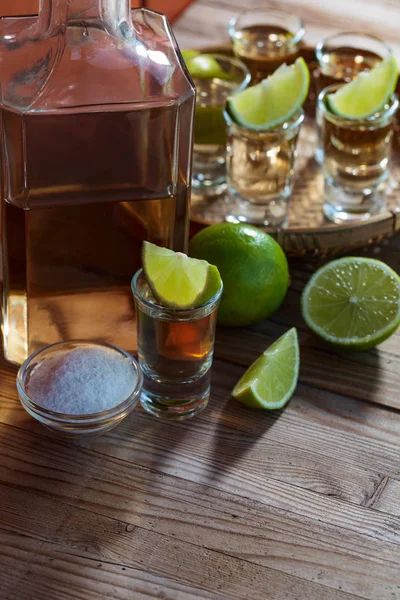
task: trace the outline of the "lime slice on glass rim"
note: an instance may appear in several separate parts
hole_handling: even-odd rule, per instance
[[[216,78],[220,79],[229,80],[233,79],[230,73],[224,71],[221,67],[216,59],[212,55],[198,53],[189,57],[188,52],[192,53],[197,51],[186,51],[187,59],[184,54],[187,68],[194,79],[212,79]]]
[[[379,63],[369,71],[360,73],[357,78],[341,87],[335,93],[329,94],[326,98],[327,107],[334,113],[345,118],[361,119],[370,117],[379,112],[383,108],[390,98],[395,90],[398,78],[398,64],[395,57],[391,56]]]
[[[233,389],[232,396],[246,406],[270,410],[282,408],[289,400],[293,394],[297,384],[300,360],[298,340],[296,329],[292,328],[271,345],[247,370]]]
[[[145,241],[142,250],[142,261],[144,274],[155,298],[164,306],[177,309],[190,309],[200,306],[212,298],[219,290],[221,286],[221,280],[218,269],[204,260],[190,258],[185,254],[161,247]]]
[[[182,55],[185,61],[187,61],[201,54],[200,51],[191,49],[187,49],[189,50],[184,50],[182,51]]]
[[[250,129],[265,130],[273,128],[284,123],[300,110],[308,94],[310,78],[309,71],[304,59],[300,57],[290,66],[283,64],[270,76],[257,85],[248,88],[230,97],[227,103],[228,111],[235,122]]]
[[[400,277],[386,264],[375,259],[356,257],[348,257],[329,262],[313,275],[304,289],[301,300],[303,316],[308,326],[318,335],[328,342],[344,349],[357,350],[365,350],[374,347],[385,340],[396,330],[400,323]]]

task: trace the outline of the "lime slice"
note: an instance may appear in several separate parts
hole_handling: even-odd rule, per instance
[[[219,271],[217,267],[213,265],[209,265],[208,278],[206,286],[204,292],[200,296],[195,306],[200,306],[204,304],[210,300],[214,296],[218,293],[221,287],[221,277]]]
[[[232,117],[238,124],[252,129],[263,130],[269,129],[282,124],[299,111],[305,100],[308,93],[310,77],[308,68],[303,58],[298,58],[293,65],[289,66],[283,64],[270,76],[259,84],[233,95],[228,101],[228,109]]]
[[[232,76],[221,68],[217,60],[213,56],[205,54],[198,54],[195,56],[186,60],[186,64],[191,76],[195,79],[213,79],[215,78],[227,80],[233,80]]]
[[[216,294],[221,286],[221,281],[218,269],[204,260],[190,258],[185,254],[160,247],[145,241],[142,250],[142,261],[145,276],[156,299],[163,305],[170,308],[187,309],[199,306],[207,301]]]
[[[326,341],[348,349],[365,350],[374,347],[386,339],[396,330],[400,323],[400,277],[383,262],[369,258],[349,257],[333,261],[320,268],[311,278],[304,290],[301,299],[303,316],[308,326]]]
[[[189,50],[184,50],[182,51],[182,55],[185,61],[187,61],[201,54],[200,52],[196,50],[188,49]]]
[[[327,96],[327,103],[328,107],[333,113],[346,118],[366,118],[379,112],[388,101],[396,87],[398,76],[398,66],[396,58],[391,56],[376,65],[374,68],[367,72],[362,72],[352,81],[342,87],[336,92]]]
[[[248,369],[233,389],[232,394],[238,401],[250,407],[272,410],[282,408],[292,396],[297,384],[300,360],[298,341],[296,329],[292,328],[271,345]]]

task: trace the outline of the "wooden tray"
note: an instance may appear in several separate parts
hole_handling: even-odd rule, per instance
[[[292,256],[331,255],[347,252],[365,245],[379,242],[400,230],[400,129],[398,120],[395,132],[393,161],[387,194],[387,204],[384,211],[365,221],[342,225],[333,224],[324,217],[322,212],[323,194],[323,177],[320,166],[314,159],[317,136],[316,124],[314,119],[315,107],[314,77],[311,77],[310,93],[305,106],[306,118],[302,126],[298,144],[298,156],[296,162],[296,179],[290,203],[288,225],[284,228],[265,228],[281,245],[287,254]],[[209,199],[194,196],[191,207],[191,229],[193,233],[210,224],[223,221],[225,198]],[[317,66],[314,49],[309,47],[303,47],[302,54],[313,73]],[[230,46],[212,46],[203,51],[231,54]]]

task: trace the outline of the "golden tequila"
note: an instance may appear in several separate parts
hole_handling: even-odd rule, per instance
[[[382,208],[384,201],[384,185],[388,178],[390,165],[394,124],[394,118],[399,104],[397,97],[393,96],[381,112],[367,119],[354,119],[341,117],[332,113],[326,103],[326,96],[339,88],[341,84],[327,87],[319,96],[318,107],[321,118],[321,136],[323,147],[323,170],[325,178],[325,190],[327,199],[324,209],[326,216],[335,221],[367,218]]]

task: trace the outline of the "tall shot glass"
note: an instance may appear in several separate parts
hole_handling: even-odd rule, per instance
[[[270,75],[283,63],[292,64],[298,56],[304,33],[304,25],[300,18],[293,14],[279,10],[269,8],[265,9],[253,9],[242,12],[232,18],[228,27],[228,31],[231,38],[233,53],[247,65],[252,77],[252,86]]]
[[[381,111],[371,117],[362,119],[348,118],[334,114],[330,110],[326,100],[328,95],[338,90],[343,84],[329,86],[321,92],[318,98],[318,110],[321,117],[321,136],[323,147],[323,170],[325,181],[325,190],[324,213],[327,218],[336,223],[366,219],[383,209],[386,201],[385,192],[386,183],[389,176],[395,115],[399,105],[398,98],[394,94]]]
[[[345,32],[330,36],[318,43],[316,49],[316,57],[318,62],[317,77],[317,82],[318,92],[330,85],[343,82],[348,82],[355,78],[360,72],[369,70],[385,59],[392,55],[392,50],[385,42],[374,36],[367,34],[352,32]]]
[[[162,306],[155,300],[142,270],[138,270],[131,282],[136,306],[138,335],[138,355],[144,378],[141,402],[144,409],[151,414],[159,418],[181,420],[194,416],[207,406],[210,394],[210,371],[213,357],[217,312],[222,290],[222,285],[216,294],[208,301],[197,308],[186,310],[173,309]]]
[[[228,189],[230,201],[227,210],[226,220],[233,222],[244,222],[257,225],[274,227],[283,226],[287,222],[289,199],[292,192],[294,181],[294,167],[297,150],[297,143],[301,125],[304,119],[304,112],[301,110],[284,124],[276,128],[268,130],[258,130],[240,126],[233,121],[228,111],[224,110],[224,114],[228,128],[227,153],[227,173]]]
[[[372,35],[354,32],[344,32],[327,37],[318,43],[316,49],[316,57],[319,65],[315,72],[317,97],[323,89],[331,85],[351,81],[362,72],[370,70],[380,62],[393,54],[390,46],[380,39]],[[319,130],[319,135],[316,156],[317,162],[322,163],[323,155],[321,132],[321,117],[317,105],[316,118]]]
[[[207,54],[206,56],[214,61],[218,71],[211,77],[193,77],[196,88],[196,100],[192,184],[192,193],[204,196],[214,196],[219,195],[226,190],[226,173],[225,156],[226,132],[223,111],[227,98],[235,92],[239,92],[246,88],[250,81],[250,75],[245,65],[235,58],[216,54]]]

